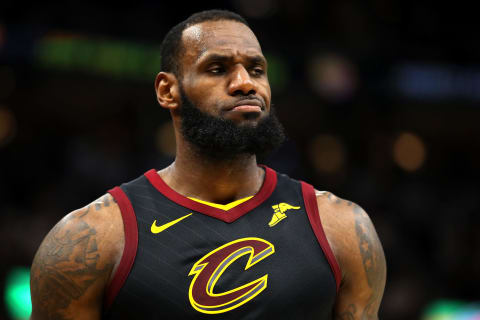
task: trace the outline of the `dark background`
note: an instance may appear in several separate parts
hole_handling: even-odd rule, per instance
[[[167,3],[160,1],[134,1],[127,5],[104,5],[70,1],[55,4],[2,1],[0,5],[0,258],[0,287],[12,266],[29,266],[40,242],[53,225],[65,214],[94,200],[111,187],[136,177],[151,168],[160,169],[172,161],[173,138],[168,113],[157,105],[153,87],[154,78],[159,69],[159,44],[169,28],[198,10],[220,8],[233,10],[245,16],[256,34],[269,61],[269,73],[275,106],[290,139],[279,151],[263,161],[273,168],[359,204],[370,214],[384,247],[388,266],[388,280],[380,315],[381,319],[420,319],[426,308],[439,299],[474,302],[479,300],[480,269],[479,194],[478,178],[480,169],[480,42],[477,35],[480,25],[475,11],[461,2],[425,3],[402,1],[320,1],[230,0],[205,4]]]

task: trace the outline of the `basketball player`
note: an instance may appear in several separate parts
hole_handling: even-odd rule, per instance
[[[47,235],[34,258],[31,273],[32,319],[321,319],[377,319],[386,277],[385,259],[381,245],[369,217],[359,206],[327,192],[317,191],[307,183],[294,180],[256,162],[256,157],[277,148],[283,140],[283,132],[272,109],[266,59],[254,34],[242,17],[227,11],[212,10],[195,14],[172,29],[162,43],[162,71],[156,76],[155,87],[158,103],[171,113],[177,141],[176,158],[171,165],[158,171],[152,169],[134,181],[116,187],[89,205],[66,215]]]

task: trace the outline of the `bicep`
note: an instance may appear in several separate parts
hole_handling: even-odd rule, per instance
[[[87,218],[90,208],[86,208],[69,214],[56,225],[45,238],[39,248],[32,263],[31,276],[32,320],[47,319],[100,319],[103,290],[111,270],[111,264],[102,259],[98,236],[103,233]]]
[[[349,242],[348,258],[343,258],[344,277],[337,298],[335,309],[336,319],[378,319],[378,312],[383,294],[386,280],[386,265],[384,253],[381,244],[374,227],[368,215],[357,205],[353,205],[352,213],[353,213],[354,232],[352,230]]]

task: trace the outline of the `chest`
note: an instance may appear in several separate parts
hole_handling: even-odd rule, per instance
[[[237,319],[278,318],[306,318],[329,319],[334,301],[335,283],[330,268],[310,226],[301,197],[280,198],[274,196],[233,222],[228,223],[174,204],[162,201],[140,202],[131,199],[137,216],[138,232],[138,247],[133,267],[112,308],[120,310],[127,305],[136,318],[157,319],[168,317]]]

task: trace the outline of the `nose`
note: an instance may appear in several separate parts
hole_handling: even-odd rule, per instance
[[[232,73],[232,77],[228,88],[229,94],[233,96],[238,95],[245,95],[256,94],[257,89],[256,88],[256,83],[251,79],[250,75],[243,65],[237,65]]]

